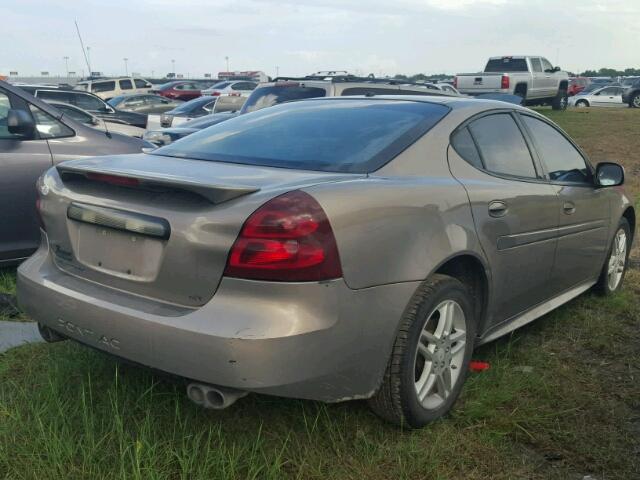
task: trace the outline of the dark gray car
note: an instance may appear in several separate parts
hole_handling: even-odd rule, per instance
[[[36,209],[36,180],[46,170],[61,161],[99,155],[141,152],[142,147],[149,144],[140,139],[114,133],[110,133],[78,123],[53,107],[20,89],[0,81],[0,206],[0,265],[13,263],[25,258],[36,249],[40,239]]]

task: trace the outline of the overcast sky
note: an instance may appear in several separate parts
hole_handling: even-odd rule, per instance
[[[495,55],[532,54],[546,56],[552,63],[573,71],[607,66],[615,68],[640,67],[640,0],[575,1],[570,0],[136,0],[1,0],[2,45],[0,52],[0,75],[15,71],[23,75],[49,71],[52,75],[65,73],[64,55],[70,57],[69,70],[79,72],[86,69],[74,24],[77,18],[85,42],[90,48],[92,70],[112,74],[124,74],[124,57],[128,57],[129,71],[158,76],[171,71],[171,59],[175,59],[176,72],[196,76],[225,70],[225,56],[229,56],[230,70],[262,70],[273,76],[278,65],[280,74],[299,75],[321,70],[339,69],[361,74],[428,73],[477,71],[483,67],[487,57]]]

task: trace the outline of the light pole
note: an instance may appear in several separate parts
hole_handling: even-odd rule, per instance
[[[225,56],[226,66],[226,71],[229,72],[230,72],[229,67],[229,57],[227,56]]]
[[[175,80],[176,75],[175,74],[175,60],[173,59],[171,60],[172,66],[172,71],[173,77]]]
[[[69,73],[68,62],[69,58],[68,56],[64,56],[63,58],[65,61],[65,65],[67,79],[69,77]]]
[[[279,77],[279,66],[276,66],[276,78]]]
[[[90,46],[88,46],[86,47],[87,53],[87,59],[90,67],[91,63],[90,50]]]
[[[125,76],[129,77],[128,76],[128,59],[129,58],[125,57],[123,59],[125,67]]]

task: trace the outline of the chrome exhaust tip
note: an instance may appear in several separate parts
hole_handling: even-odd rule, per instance
[[[229,407],[239,399],[247,395],[249,392],[224,387],[220,387],[197,383],[190,383],[187,387],[187,395],[189,399],[198,405],[208,409],[220,410]]]

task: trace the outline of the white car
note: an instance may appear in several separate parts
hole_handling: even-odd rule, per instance
[[[151,91],[153,85],[145,79],[132,77],[123,77],[121,78],[116,78],[82,81],[77,83],[73,89],[87,91],[93,93],[106,101],[117,96],[124,95],[147,93]]]
[[[201,92],[203,96],[220,96],[224,95],[248,97],[253,90],[257,87],[258,83],[250,81],[240,80],[242,81],[225,81],[217,83]]]
[[[619,86],[606,86],[601,88],[593,90],[587,93],[581,92],[569,98],[569,106],[578,107],[623,107],[622,95],[624,88]]]
[[[68,104],[56,102],[48,102],[53,106],[62,112],[65,116],[85,125],[109,132],[113,132],[135,137],[141,138],[145,131],[145,129],[121,123],[107,122],[78,107]]]

